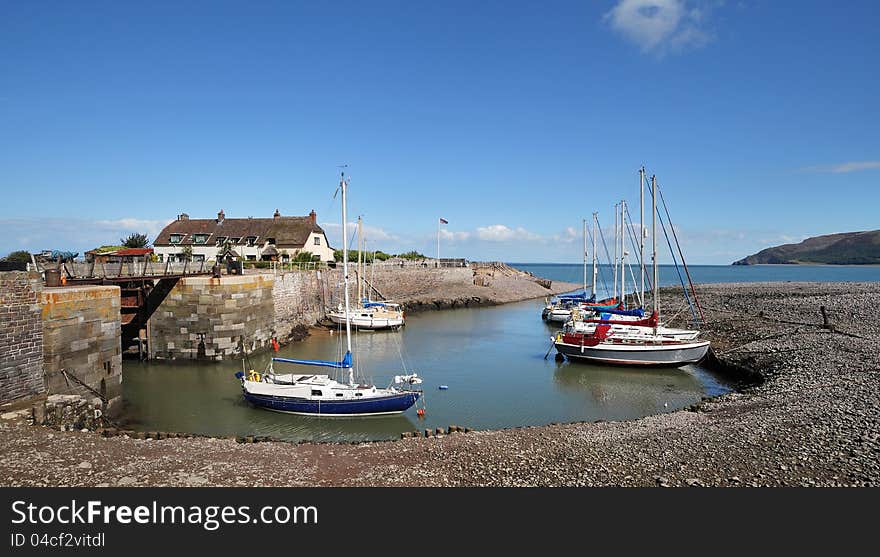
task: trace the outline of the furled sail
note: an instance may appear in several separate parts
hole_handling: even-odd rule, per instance
[[[342,361],[309,360],[305,360],[282,358],[272,358],[272,361],[282,362],[295,364],[306,365],[321,366],[326,367],[347,369],[352,367],[352,355],[350,351],[347,351]]]

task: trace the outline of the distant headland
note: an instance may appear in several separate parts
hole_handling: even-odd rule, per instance
[[[840,265],[865,265],[880,264],[880,230],[842,233],[813,237],[796,244],[788,244],[769,248],[734,262],[733,265],[776,264],[817,264]]]

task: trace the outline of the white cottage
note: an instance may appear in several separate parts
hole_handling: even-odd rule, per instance
[[[228,245],[245,260],[267,260],[288,261],[296,257],[300,252],[307,251],[319,257],[322,262],[334,262],[334,249],[330,246],[325,233],[316,221],[316,214],[313,209],[308,216],[283,217],[277,209],[272,218],[226,218],[222,208],[215,219],[191,219],[185,212],[164,228],[152,244],[159,261],[182,261],[187,251],[191,251],[193,261],[214,260],[223,246]]]

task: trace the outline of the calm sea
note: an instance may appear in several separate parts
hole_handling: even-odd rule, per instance
[[[739,266],[727,265],[689,265],[688,269],[694,283],[755,282],[773,282],[777,281],[808,282],[880,282],[880,266],[764,265]],[[579,283],[583,283],[583,264],[554,264],[510,263],[511,266],[551,280]],[[681,284],[682,278],[686,284],[687,278],[682,268],[680,276],[674,265],[659,265],[660,286]],[[613,271],[608,265],[599,265],[600,272],[597,287],[601,294],[605,294],[613,283]],[[631,286],[638,277],[637,270],[633,269],[633,276],[628,269],[626,275],[626,283]],[[588,282],[592,280],[592,269],[588,266]]]

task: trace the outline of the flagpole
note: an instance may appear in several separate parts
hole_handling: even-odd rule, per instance
[[[438,216],[437,227],[437,268],[440,268],[440,220]]]

